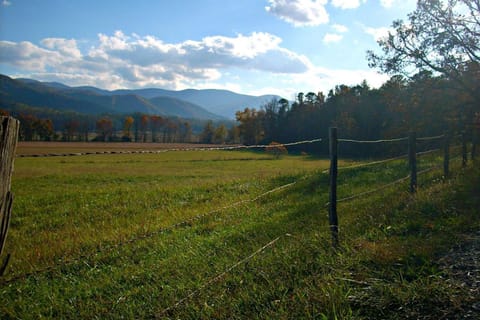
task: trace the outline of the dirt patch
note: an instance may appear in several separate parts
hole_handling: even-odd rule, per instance
[[[17,146],[17,156],[29,156],[36,155],[40,156],[51,155],[81,154],[92,153],[110,153],[114,152],[119,153],[128,153],[146,151],[144,152],[177,149],[208,148],[222,147],[225,145],[197,144],[163,143],[122,143],[86,142],[19,142]]]

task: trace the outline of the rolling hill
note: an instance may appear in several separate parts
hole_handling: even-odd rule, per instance
[[[14,79],[0,74],[0,104],[7,106],[13,106],[19,104],[25,104],[35,107],[46,108],[61,111],[70,111],[85,114],[120,113],[132,113],[136,112],[166,116],[174,116],[183,118],[220,120],[222,117],[212,113],[199,106],[189,102],[169,97],[157,97],[150,99],[137,94],[133,91],[117,93],[92,87],[71,87],[58,83],[44,82],[28,79]]]
[[[151,89],[128,90],[117,90],[112,92],[115,94],[135,94],[147,98],[151,98],[161,96],[179,99],[185,101],[201,106],[211,112],[230,119],[234,119],[236,111],[242,110],[247,107],[257,109],[267,102],[271,101],[273,99],[278,99],[279,97],[275,95],[270,95],[254,96],[235,93],[227,90],[209,89],[198,90],[194,89],[189,89],[178,91],[150,88]]]
[[[7,104],[21,103],[37,107],[43,107],[63,111],[72,111],[87,114],[118,113],[128,113],[139,112],[149,114],[156,114],[164,116],[175,116],[186,118],[219,120],[224,119],[234,119],[236,111],[242,110],[247,107],[259,109],[266,102],[279,97],[274,95],[254,96],[235,93],[227,90],[208,89],[204,90],[187,89],[179,91],[175,91],[156,88],[136,89],[126,89],[110,91],[90,86],[72,87],[56,82],[42,82],[30,79],[13,79],[4,75],[0,75],[0,103]]]

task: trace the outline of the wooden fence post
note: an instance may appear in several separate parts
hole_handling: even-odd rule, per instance
[[[462,166],[464,169],[467,165],[468,158],[467,151],[467,144],[466,133],[464,130],[462,133]]]
[[[444,169],[444,179],[446,179],[448,177],[449,173],[449,164],[450,156],[449,152],[450,142],[450,138],[449,133],[445,133],[444,138],[444,161],[443,165]]]
[[[9,226],[13,201],[13,196],[10,190],[11,182],[11,178],[13,171],[13,161],[15,156],[19,127],[19,121],[13,118],[1,116],[0,119],[0,258],[4,248]],[[0,261],[0,276],[2,276],[7,266],[10,257],[9,253],[3,262]]]
[[[409,156],[410,178],[410,191],[411,193],[415,193],[417,189],[417,171],[416,150],[416,133],[412,131],[409,136]]]
[[[330,181],[329,206],[329,221],[332,238],[333,247],[338,247],[338,227],[337,204],[337,186],[338,164],[338,147],[337,132],[337,128],[331,127],[329,130],[329,143],[330,165],[329,177]]]

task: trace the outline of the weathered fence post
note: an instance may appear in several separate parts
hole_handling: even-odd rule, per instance
[[[2,254],[5,246],[13,202],[13,196],[10,190],[11,182],[11,178],[13,171],[13,161],[15,156],[19,126],[18,120],[8,117],[1,116],[0,119],[0,196],[0,258]],[[0,276],[2,276],[7,266],[10,257],[9,253],[5,259],[6,260],[0,261]]]
[[[338,164],[338,149],[337,132],[337,128],[331,127],[329,130],[329,143],[330,165],[329,177],[330,181],[329,206],[329,221],[332,238],[333,247],[338,247],[338,228],[337,205],[337,186]]]
[[[444,136],[444,161],[443,165],[444,169],[444,179],[446,179],[448,177],[449,173],[449,164],[450,156],[449,152],[450,142],[450,137],[449,133],[445,133]]]
[[[467,151],[467,143],[466,132],[464,131],[462,131],[462,166],[464,169],[467,165],[468,158]]]
[[[417,189],[417,171],[416,150],[416,133],[412,131],[409,136],[409,156],[410,178],[410,191],[411,193],[415,193]]]

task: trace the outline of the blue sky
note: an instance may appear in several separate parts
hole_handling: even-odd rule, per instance
[[[107,89],[153,87],[177,90],[192,88],[200,89],[211,88],[226,89],[245,94],[277,94],[290,99],[298,92],[326,92],[339,84],[355,85],[366,79],[371,86],[378,86],[388,78],[368,68],[365,56],[368,49],[379,50],[375,40],[386,33],[394,20],[403,19],[415,9],[416,0],[155,0],[114,1],[106,0],[0,0],[0,73],[15,77],[27,77],[45,81],[58,81],[72,86],[89,85]]]

